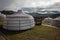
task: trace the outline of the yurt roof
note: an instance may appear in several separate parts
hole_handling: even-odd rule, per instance
[[[7,15],[7,17],[12,18],[13,16],[13,18],[17,17],[21,18],[19,17],[27,18],[31,18],[29,17],[34,18],[32,16],[25,13],[21,11],[19,11],[11,15]]]
[[[25,13],[22,11],[19,12],[17,12],[11,15],[15,16],[32,16]]]
[[[60,20],[60,17],[58,17],[53,20]]]
[[[0,16],[6,16],[4,14],[0,13]]]
[[[43,20],[47,21],[51,21],[53,19],[49,17],[48,17]]]
[[[50,17],[46,17],[48,18],[44,18],[47,19],[53,19]]]

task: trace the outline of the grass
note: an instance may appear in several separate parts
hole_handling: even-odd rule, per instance
[[[32,29],[21,32],[6,32],[6,35],[9,40],[60,40],[60,28],[53,28],[45,26],[36,26]]]
[[[51,25],[51,23],[48,23],[43,20],[42,23],[47,25]]]
[[[40,26],[36,26],[33,28],[28,30],[17,32],[10,32],[8,31],[9,32],[4,31],[4,32],[6,36],[9,40],[60,40],[60,28],[54,28],[42,25]]]

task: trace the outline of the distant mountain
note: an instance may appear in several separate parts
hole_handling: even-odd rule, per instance
[[[44,9],[42,8],[22,8],[23,11],[28,11],[30,13],[35,12],[37,12],[35,13],[40,12],[40,10]]]
[[[32,13],[27,13],[27,14],[37,17],[35,16],[40,17],[45,17],[43,18],[50,17],[55,18],[60,16],[60,14],[56,13],[58,14],[51,14],[47,13],[49,14],[44,14]]]

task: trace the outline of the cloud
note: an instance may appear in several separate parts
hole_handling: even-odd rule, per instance
[[[23,7],[25,1],[23,0],[22,1],[18,0],[15,0],[12,2],[13,3],[8,6],[3,8],[5,9],[8,10],[6,9],[16,11],[17,10],[22,8],[20,7]]]
[[[57,2],[60,2],[60,0],[27,0],[26,4],[24,5],[27,7],[37,7],[37,6],[41,7],[45,7],[53,4]]]
[[[0,0],[0,10],[2,10],[6,7],[13,3],[13,0]]]
[[[22,8],[23,7],[47,7],[54,4],[54,3],[59,2],[60,2],[60,0],[0,0],[0,10],[4,10],[2,9],[9,10],[14,10],[14,11]]]

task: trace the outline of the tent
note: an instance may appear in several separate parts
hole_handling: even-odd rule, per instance
[[[6,15],[0,13],[0,26],[4,25],[3,24],[4,19],[5,21]]]
[[[58,17],[54,19],[52,21],[52,26],[60,27],[60,17]]]
[[[32,28],[35,26],[35,22],[33,17],[30,15],[23,13],[20,9],[18,12],[11,15],[7,15],[6,20],[4,22],[3,28],[9,30],[24,30]]]
[[[48,17],[44,19],[45,22],[50,23],[52,20],[52,18]]]
[[[0,14],[0,20],[4,20],[6,17],[7,16],[1,13]]]

